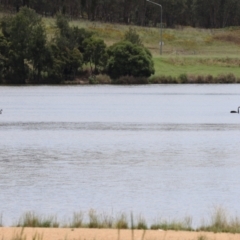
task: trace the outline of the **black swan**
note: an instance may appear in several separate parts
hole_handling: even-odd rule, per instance
[[[239,115],[239,111],[240,107],[238,107],[238,111],[234,111],[234,110],[229,113],[238,113]]]

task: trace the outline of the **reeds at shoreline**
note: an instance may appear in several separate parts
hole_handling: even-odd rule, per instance
[[[135,216],[131,213],[130,215],[123,213],[119,214],[114,217],[106,214],[98,214],[95,210],[91,209],[85,216],[83,212],[75,212],[69,220],[65,221],[58,221],[57,217],[55,216],[42,217],[33,212],[27,212],[22,215],[18,221],[18,222],[12,225],[14,227],[53,228],[86,228],[109,229],[128,229],[159,230],[192,231],[201,231],[219,233],[240,233],[240,220],[238,217],[234,217],[229,216],[225,210],[221,208],[216,208],[211,216],[209,221],[199,226],[194,228],[192,225],[192,217],[187,217],[181,221],[177,220],[157,220],[152,224],[148,224],[145,219],[142,215]],[[1,218],[0,226],[4,226],[2,216]]]

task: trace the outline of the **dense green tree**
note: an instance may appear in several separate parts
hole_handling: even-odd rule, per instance
[[[59,15],[58,13],[56,20],[56,25],[59,30],[59,35],[58,33],[55,37],[55,39],[57,42],[61,42],[60,45],[63,44],[65,44],[69,49],[78,48],[80,52],[83,52],[84,51],[83,42],[85,39],[90,38],[93,34],[93,33],[83,28],[74,27],[70,27],[69,23],[66,17],[61,14]]]
[[[49,1],[45,0],[0,0],[0,6],[7,11],[18,12],[21,7],[24,6],[35,9],[37,13],[47,16],[53,16],[60,12],[61,13],[72,18],[82,18],[94,21],[117,22],[127,24],[148,25],[148,24],[156,26],[159,25],[160,19],[160,8],[144,0],[53,0]],[[163,8],[163,20],[164,26],[173,27],[177,25],[185,25],[205,27],[210,28],[214,28],[230,26],[236,26],[240,25],[240,16],[238,13],[240,9],[240,0],[152,0],[157,3],[161,4]]]
[[[60,70],[62,73],[62,79],[73,79],[78,70],[82,68],[83,62],[83,57],[82,53],[84,48],[83,45],[83,41],[93,35],[85,29],[80,29],[77,27],[70,27],[68,20],[62,15],[58,15],[56,20],[56,24],[60,32],[55,36],[55,45],[53,48],[55,67],[56,71]]]
[[[131,43],[131,42],[124,41],[115,44],[108,48],[108,53],[109,57],[107,65],[107,71],[109,75],[113,78],[117,78],[123,76],[146,77],[148,77],[154,74],[154,65],[151,54],[149,50],[145,48]]]
[[[9,83],[22,84],[29,78],[29,74],[31,70],[36,71],[39,78],[42,67],[41,65],[43,62],[43,58],[46,41],[45,31],[42,25],[40,17],[32,10],[26,7],[20,9],[19,13],[13,17],[3,19],[1,25],[3,34],[5,38],[8,43],[8,51],[4,54],[7,59],[7,66],[6,79]]]
[[[76,74],[82,67],[83,63],[83,59],[82,55],[77,48],[71,49],[68,48],[63,45],[61,45],[58,43],[53,43],[50,45],[51,53],[51,57],[52,57],[47,73],[48,71],[48,78],[52,78],[54,82],[59,82],[65,80],[73,80]]]
[[[47,42],[45,30],[41,24],[37,24],[32,30],[32,32],[29,43],[29,62],[31,63],[32,67],[32,76],[35,80],[35,78],[39,81],[41,78],[41,72],[42,72],[44,68],[48,63],[47,58],[48,60],[48,54],[46,46]]]
[[[72,74],[73,78],[75,77],[77,72],[82,68],[83,62],[83,57],[79,50],[77,48],[73,48],[75,49],[71,50],[70,54],[70,58],[69,65],[70,73]]]
[[[3,80],[5,75],[7,65],[6,67],[6,65],[7,59],[5,58],[7,50],[8,49],[7,42],[3,36],[0,36],[0,82],[1,84]]]
[[[240,2],[236,0],[220,0],[222,1],[216,0],[201,0],[203,1],[197,0],[193,0],[192,8],[193,10],[193,16],[194,14],[196,25],[200,27],[211,28],[219,28],[228,26],[239,25],[239,19],[240,21],[239,14],[236,13],[240,10]]]
[[[4,19],[2,24],[3,28],[3,33],[7,39],[9,43],[9,51],[7,55],[8,59],[9,65],[7,76],[7,78],[11,79],[11,82],[20,84],[25,83],[28,73],[28,67],[25,62],[25,59],[28,59],[28,47],[31,28],[33,26],[33,22],[31,18],[33,17],[32,13],[27,12],[27,9],[23,8],[17,15],[13,17],[8,19]]]
[[[60,14],[57,14],[56,19],[56,25],[59,30],[61,36],[64,37],[68,38],[68,40],[71,36],[71,29],[69,25],[69,23],[67,19],[64,15]]]
[[[102,69],[106,66],[107,58],[106,45],[102,39],[97,39],[93,37],[92,37],[84,40],[83,44],[84,48],[84,57],[85,63],[89,63],[91,68],[91,72],[93,72],[93,66],[91,65],[94,65],[94,72],[96,72],[101,69]]]

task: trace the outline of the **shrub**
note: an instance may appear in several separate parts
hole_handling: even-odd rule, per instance
[[[115,84],[127,84],[125,85],[130,84],[147,84],[149,83],[147,78],[141,77],[125,76],[123,76],[119,78],[114,81]]]
[[[216,82],[219,83],[236,83],[236,81],[237,81],[235,76],[234,75],[230,73],[231,74],[223,75],[218,75],[215,79]]]
[[[98,84],[97,80],[95,75],[90,75],[88,79],[89,80],[89,84]]]
[[[185,74],[181,74],[181,76],[180,74],[178,78],[180,83],[188,83],[188,76]]]
[[[214,77],[211,75],[207,75],[205,78],[205,83],[214,83]]]
[[[178,83],[176,78],[171,76],[167,76],[161,75],[163,76],[154,76],[149,79],[149,82],[152,84],[174,84]]]
[[[132,44],[131,42],[124,41],[115,44],[108,48],[108,52],[109,58],[107,64],[107,71],[110,76],[115,79],[123,76],[146,77],[148,77],[154,74],[154,65],[150,51],[143,47]]]
[[[187,83],[192,84],[202,84],[206,83],[206,77],[201,75],[193,76],[195,75],[188,75],[187,78],[187,80],[188,78]]]
[[[111,82],[112,82],[110,77],[108,75],[104,74],[98,74],[100,75],[96,75],[96,82],[100,84],[111,84]]]

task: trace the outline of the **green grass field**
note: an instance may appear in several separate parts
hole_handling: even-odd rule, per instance
[[[198,56],[191,57],[187,56],[166,56],[160,57],[158,56],[154,56],[155,70],[155,76],[163,75],[177,77],[182,74],[191,75],[201,75],[205,76],[207,75],[211,75],[215,77],[219,75],[226,75],[231,73],[235,75],[236,77],[240,77],[240,58],[235,56],[228,57],[220,56],[222,57]]]

